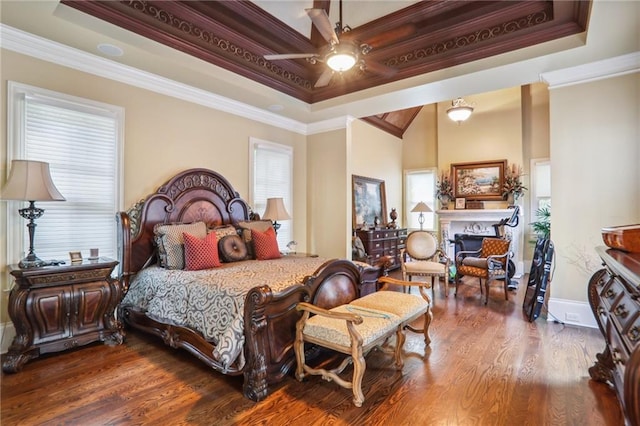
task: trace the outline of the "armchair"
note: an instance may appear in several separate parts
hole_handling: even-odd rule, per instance
[[[421,230],[411,232],[408,236],[406,242],[406,246],[400,253],[400,257],[402,276],[403,281],[411,281],[413,276],[431,277],[431,284],[432,292],[435,298],[435,279],[443,276],[445,285],[445,296],[449,295],[448,280],[448,274],[451,261],[443,251],[438,246],[437,240],[430,232]]]
[[[486,290],[485,305],[488,303],[489,289],[490,283],[496,279],[503,279],[504,283],[505,300],[508,300],[508,290],[507,267],[509,260],[513,255],[510,249],[510,241],[505,239],[497,238],[483,238],[481,249],[474,251],[459,251],[456,255],[455,263],[456,265],[456,287],[454,296],[457,296],[459,282],[461,276],[469,276],[478,277],[480,284],[480,292],[483,293],[482,280],[485,280],[484,286]]]

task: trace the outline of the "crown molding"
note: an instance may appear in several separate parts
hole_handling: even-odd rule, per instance
[[[213,93],[103,58],[17,29],[0,23],[0,47],[12,51],[42,60],[157,93],[179,99],[290,131],[304,135],[308,134],[308,125]]]
[[[356,119],[355,117],[348,115],[346,116],[336,117],[336,118],[310,123],[307,127],[307,135],[318,134],[331,131],[343,129],[347,128],[350,123]]]
[[[586,64],[543,73],[540,74],[540,81],[548,85],[550,90],[558,88],[591,82],[595,81],[624,75],[640,71],[640,52],[637,51],[632,53]]]

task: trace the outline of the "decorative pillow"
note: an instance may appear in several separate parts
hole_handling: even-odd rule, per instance
[[[221,266],[218,254],[217,238],[215,233],[209,233],[203,240],[187,233],[183,233],[184,243],[185,267],[186,270],[197,270],[208,269]]]
[[[247,247],[250,259],[255,259],[256,257],[251,234],[251,230],[254,229],[261,232],[265,232],[270,228],[272,228],[272,222],[269,220],[259,220],[255,221],[244,221],[238,222],[238,226],[240,230]]]
[[[232,225],[221,225],[223,226],[219,226],[212,228],[208,229],[208,233],[214,232],[216,235],[219,242],[223,239],[223,237],[230,235],[238,235],[238,232],[236,228]]]
[[[261,260],[276,259],[281,257],[274,229],[271,227],[265,232],[261,232],[254,229],[251,230],[252,237],[256,258],[256,259]]]
[[[196,222],[189,224],[158,224],[154,226],[154,237],[158,250],[158,255],[160,262],[160,266],[169,269],[184,269],[184,244],[183,233],[188,233],[199,238],[204,238],[207,234],[207,228],[205,222]]]
[[[221,259],[224,262],[234,262],[247,259],[248,252],[247,247],[243,239],[239,235],[235,234],[236,235],[228,235],[223,237],[218,244],[218,248]]]

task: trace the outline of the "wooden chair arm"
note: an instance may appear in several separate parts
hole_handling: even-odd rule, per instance
[[[299,302],[296,306],[296,310],[300,311],[304,311],[315,314],[330,318],[346,320],[355,324],[360,324],[363,322],[363,318],[359,315],[351,313],[345,312],[336,312],[327,310],[306,302]]]
[[[474,255],[476,255],[472,257],[481,257],[479,256],[480,254],[482,249],[477,249],[479,250],[471,251],[460,251],[456,253],[456,257],[455,259],[457,265],[463,258],[469,256]]]
[[[409,287],[414,286],[419,287],[420,293],[423,298],[427,303],[431,303],[430,297],[425,293],[424,288],[431,288],[431,282],[413,281],[406,281],[397,279],[387,276],[383,276],[377,281],[382,285],[378,291],[383,291],[388,289],[388,285],[396,285],[405,287]]]

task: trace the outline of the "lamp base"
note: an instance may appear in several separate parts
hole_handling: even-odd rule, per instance
[[[31,268],[47,266],[48,262],[45,261],[40,259],[36,256],[30,254],[19,262],[18,266],[22,269],[27,269]]]

